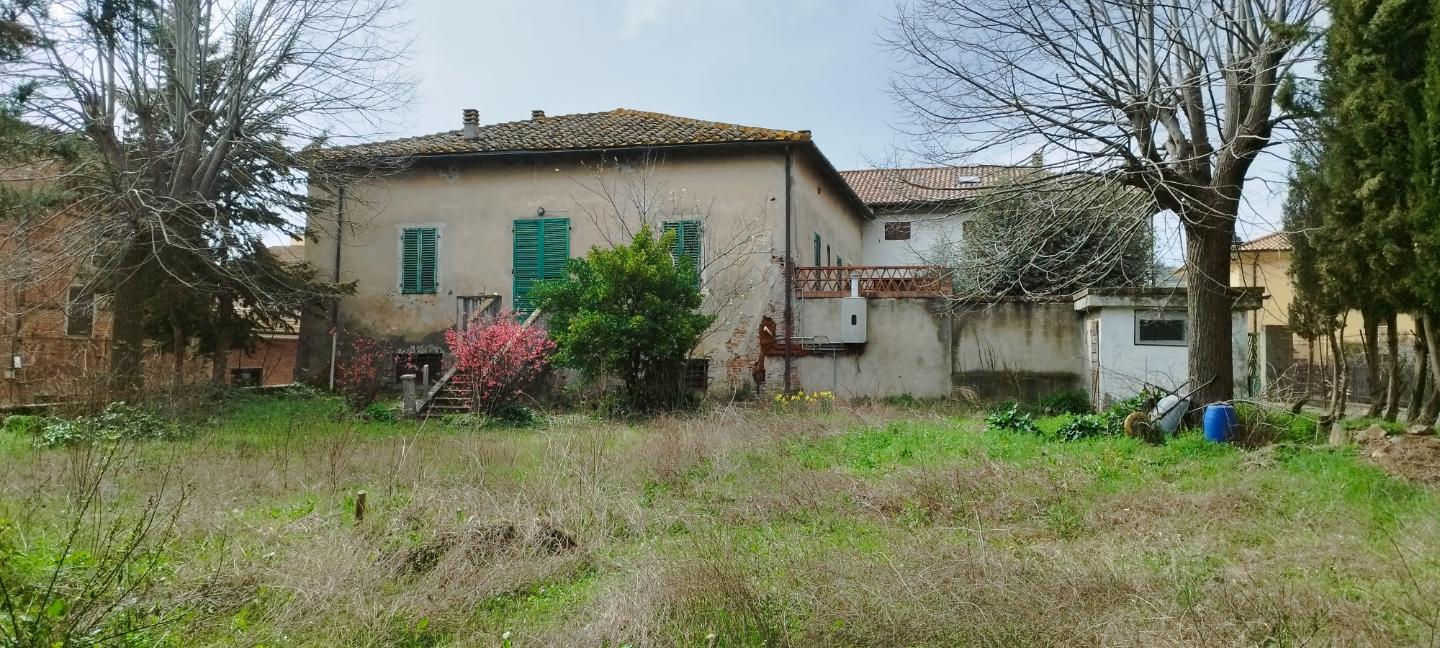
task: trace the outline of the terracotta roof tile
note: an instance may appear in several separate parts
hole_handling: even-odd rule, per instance
[[[327,149],[319,153],[319,157],[333,159],[376,157],[403,157],[471,153],[601,149],[673,145],[800,141],[811,141],[809,132],[768,129],[680,117],[659,113],[620,108],[606,112],[536,117],[532,119],[479,126],[477,138],[465,139],[462,129],[420,136]]]
[[[1273,232],[1243,243],[1238,247],[1242,251],[1287,251],[1293,249],[1287,235],[1283,232]]]
[[[842,171],[841,175],[864,202],[870,205],[897,205],[911,203],[938,202],[972,197],[981,190],[1022,178],[1035,170],[1030,166],[970,165],[966,166],[927,167],[892,169],[871,169]]]

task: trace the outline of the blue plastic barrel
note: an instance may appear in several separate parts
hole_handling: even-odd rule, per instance
[[[1225,443],[1230,440],[1238,423],[1235,407],[1228,403],[1215,403],[1207,406],[1203,416],[1203,430],[1205,439],[1212,442]]]

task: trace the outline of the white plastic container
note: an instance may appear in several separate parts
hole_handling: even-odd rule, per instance
[[[1157,427],[1166,434],[1171,434],[1178,428],[1188,408],[1188,400],[1172,394],[1162,398],[1151,413],[1151,418]]]

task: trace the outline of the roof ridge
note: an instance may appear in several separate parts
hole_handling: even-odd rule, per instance
[[[664,113],[656,111],[649,111],[621,107],[609,112],[615,114],[625,114],[662,119],[720,128],[732,128],[753,131],[759,131],[784,134],[795,140],[810,140],[809,135],[803,131],[784,129],[775,129],[766,127],[752,126],[730,122],[707,120]]]
[[[1004,164],[983,163],[975,164],[944,166],[885,167],[874,167],[870,168],[841,170],[840,173],[859,173],[893,171],[916,171],[939,170],[958,170],[968,168],[1026,169],[1031,168],[1031,165],[1025,164],[1008,165]]]

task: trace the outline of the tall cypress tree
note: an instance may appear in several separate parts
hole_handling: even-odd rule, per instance
[[[1424,48],[1428,36],[1429,0],[1338,0],[1332,3],[1332,24],[1327,36],[1322,103],[1326,115],[1321,132],[1325,145],[1319,164],[1326,197],[1323,225],[1310,237],[1319,252],[1318,269],[1326,290],[1363,315],[1365,333],[1365,353],[1371,385],[1370,415],[1378,415],[1383,407],[1392,418],[1400,400],[1394,360],[1394,315],[1414,303],[1408,282],[1394,280],[1405,276],[1414,264],[1410,189],[1413,149],[1412,133],[1419,109],[1425,59],[1413,55]],[[1378,329],[1381,322],[1390,322],[1390,385],[1382,389]]]

